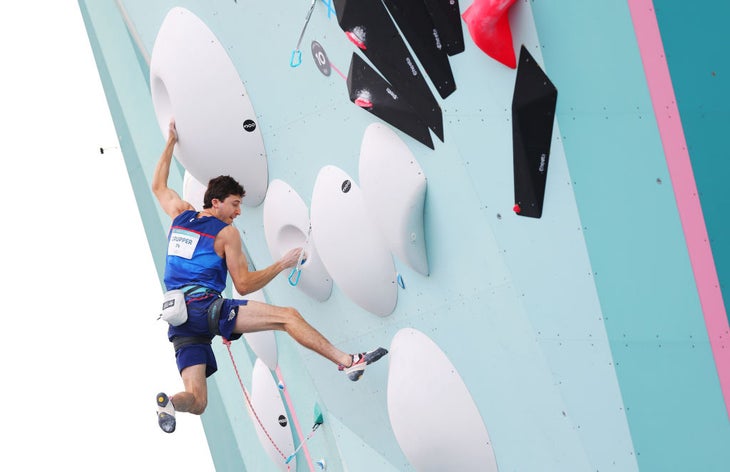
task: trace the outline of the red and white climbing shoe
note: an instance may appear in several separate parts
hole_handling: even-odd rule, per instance
[[[352,363],[350,367],[347,367],[343,365],[339,365],[338,369],[345,372],[350,380],[354,381],[358,381],[363,374],[366,366],[377,361],[389,352],[385,349],[381,347],[369,352],[352,355]]]
[[[158,408],[157,414],[158,418],[158,424],[163,431],[167,433],[171,433],[175,431],[176,424],[175,411],[172,403],[165,393],[162,392],[157,394],[156,400]]]

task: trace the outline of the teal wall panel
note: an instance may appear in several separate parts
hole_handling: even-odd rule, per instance
[[[730,36],[724,20],[730,13],[730,5],[721,1],[714,1],[697,4],[657,0],[654,4],[685,136],[720,285],[724,300],[728,300],[730,296],[730,224],[727,218],[727,206],[730,201],[730,189],[723,178],[730,173],[730,155],[726,142],[727,131],[730,127],[730,67],[724,57],[724,49],[730,42]]]

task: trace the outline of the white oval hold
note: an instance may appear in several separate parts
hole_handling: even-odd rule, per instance
[[[392,257],[375,225],[368,215],[360,188],[347,173],[335,166],[325,166],[319,172],[314,187],[311,208],[312,236],[324,265],[334,281],[351,300],[369,312],[381,316],[386,316],[392,313],[396,305],[397,297],[396,272]]]
[[[264,205],[263,217],[265,237],[272,259],[277,260],[293,248],[302,247],[305,252],[305,260],[301,266],[299,274],[287,272],[290,280],[299,289],[309,296],[321,302],[325,301],[330,297],[333,285],[332,280],[319,255],[309,230],[310,224],[308,208],[297,192],[283,180],[275,179],[270,183]]]
[[[478,470],[488,472],[498,471],[494,453],[487,430],[471,395],[456,369],[436,343],[420,331],[407,327],[397,332],[392,341],[389,353],[389,366],[387,390],[387,405],[391,426],[402,451],[416,470],[422,472]]]
[[[294,444],[290,421],[280,394],[280,390],[270,371],[261,359],[257,359],[254,365],[252,375],[251,402],[256,415],[249,411],[261,445],[278,468],[283,471],[296,470],[296,457],[287,466],[285,457],[294,452]],[[261,425],[256,417],[261,420]]]
[[[221,175],[230,175],[243,185],[246,193],[243,203],[248,206],[258,206],[265,197],[268,181],[268,164],[261,131],[247,92],[234,65],[213,32],[193,13],[181,7],[176,7],[168,12],[157,34],[150,61],[150,83],[153,105],[163,137],[167,138],[170,119],[175,119],[179,140],[175,147],[174,154],[183,166],[200,182],[207,183],[212,178]]]
[[[366,205],[371,216],[378,226],[393,254],[399,259],[421,274],[428,275],[429,271],[428,266],[423,218],[424,206],[427,184],[425,173],[408,147],[391,128],[382,123],[373,123],[366,128],[361,145],[359,165],[359,178]]]

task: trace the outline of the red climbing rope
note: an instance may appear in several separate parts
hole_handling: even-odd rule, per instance
[[[231,343],[228,339],[222,338],[223,342],[227,349],[240,385],[245,397],[247,403],[256,420],[268,439],[282,458],[286,461],[288,458],[276,444],[264,426],[261,420],[255,410],[251,401],[248,393],[243,383],[230,347]],[[290,470],[290,467],[287,463],[287,470]]]

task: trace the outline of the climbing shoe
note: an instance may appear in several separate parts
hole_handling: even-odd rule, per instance
[[[162,392],[157,395],[156,400],[158,409],[157,413],[159,426],[165,433],[171,433],[175,431],[176,424],[175,411],[172,403],[165,393]]]
[[[385,349],[381,347],[369,352],[352,355],[352,363],[350,367],[342,365],[339,366],[339,370],[345,372],[350,380],[354,381],[358,381],[363,374],[366,366],[377,361],[389,352]]]

